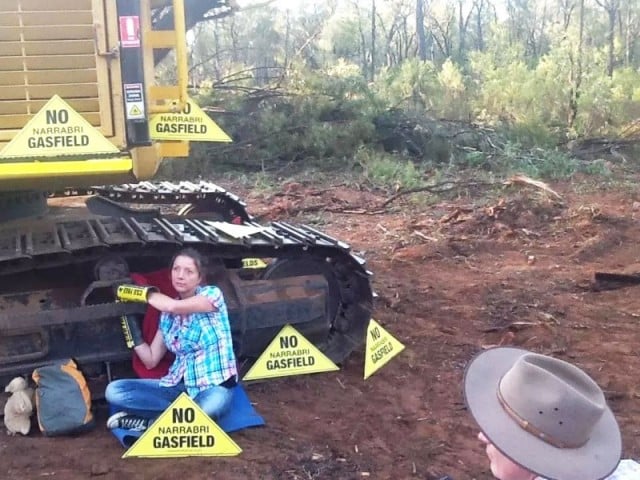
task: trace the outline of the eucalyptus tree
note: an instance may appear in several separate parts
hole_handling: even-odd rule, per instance
[[[607,33],[607,46],[608,50],[607,57],[607,73],[610,78],[613,73],[615,57],[614,50],[616,22],[619,16],[620,4],[620,0],[596,0],[596,3],[604,9],[607,15],[608,24]]]
[[[417,56],[423,60],[428,59],[431,42],[430,36],[425,34],[425,14],[416,11],[418,0],[387,0],[380,3],[377,8],[377,24],[379,43],[379,56],[384,58],[384,66],[389,67],[396,66],[408,59]],[[419,30],[424,36],[424,59],[420,52],[419,39]]]
[[[440,0],[438,3],[432,2],[427,11],[428,25],[435,45],[439,52],[439,59],[442,60],[452,57],[455,42],[454,38],[457,26],[456,23],[456,5],[453,0]]]
[[[620,31],[624,48],[623,58],[625,67],[638,66],[638,61],[640,54],[638,51],[640,47],[640,3],[636,0],[626,0],[621,4],[620,13]]]
[[[425,0],[416,0],[416,34],[418,46],[418,55],[421,61],[425,61],[427,58],[427,47],[425,29],[424,23],[425,11]]]

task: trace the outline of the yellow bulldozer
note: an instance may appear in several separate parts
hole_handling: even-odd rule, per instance
[[[164,157],[188,157],[190,141],[231,141],[226,135],[187,95],[187,31],[200,20],[234,10],[233,0],[1,0],[0,5],[0,380],[29,372],[43,364],[69,357],[98,370],[130,359],[119,325],[120,315],[142,314],[141,305],[115,302],[112,288],[135,272],[144,274],[164,268],[179,249],[189,246],[201,251],[213,267],[210,280],[220,286],[227,300],[238,359],[255,359],[285,325],[292,325],[334,361],[341,362],[364,340],[373,305],[369,274],[363,260],[352,253],[347,244],[309,226],[279,222],[263,225],[255,223],[235,196],[207,182],[150,183]],[[154,66],[171,51],[176,63],[175,85],[156,84]],[[92,193],[84,206],[52,205],[51,192]],[[134,209],[121,202],[169,204],[169,208]],[[176,204],[188,204],[181,211],[171,209]],[[261,268],[247,268],[252,261]]]

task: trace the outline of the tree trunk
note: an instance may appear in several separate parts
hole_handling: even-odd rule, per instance
[[[476,49],[480,51],[484,51],[484,36],[482,18],[482,13],[484,6],[484,0],[478,0],[474,2],[474,6],[476,10]]]
[[[467,21],[464,19],[463,10],[463,0],[458,0],[458,58],[461,63],[464,55],[466,38],[466,31],[467,23],[469,17],[467,17]]]
[[[608,51],[607,74],[610,78],[613,72],[614,64],[614,47],[615,25],[616,21],[617,9],[612,6],[612,8],[608,10],[609,27],[608,36]]]
[[[286,22],[284,42],[284,68],[287,69],[289,68],[290,48],[291,24],[290,11],[288,8],[286,11]]]
[[[632,44],[631,37],[632,39],[631,30],[632,26],[631,13],[631,2],[628,0],[627,4],[625,24],[625,51],[624,55],[625,61],[625,66],[630,68],[632,59]]]
[[[416,0],[416,33],[418,44],[418,54],[421,61],[425,61],[427,58],[427,48],[425,31],[424,24],[424,0]]]
[[[373,82],[375,78],[376,64],[376,4],[375,0],[372,0],[371,26],[371,51],[370,74],[370,81]]]
[[[584,23],[584,0],[580,0],[579,9],[579,32],[576,56],[572,70],[572,83],[570,91],[568,125],[569,129],[573,127],[578,111],[578,100],[580,95],[580,91],[582,76],[582,53],[583,45]]]
[[[615,60],[614,56],[615,50],[615,32],[616,20],[620,6],[620,0],[596,0],[596,3],[602,7],[607,12],[608,20],[607,43],[608,43],[607,74],[610,78],[612,76]]]

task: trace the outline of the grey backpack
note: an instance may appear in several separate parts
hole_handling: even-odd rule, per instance
[[[37,386],[35,392],[35,402],[38,422],[41,432],[46,436],[53,436],[80,433],[92,429],[95,425],[95,420],[91,408],[91,395],[85,378],[72,358],[55,364],[40,367],[33,371],[32,377]]]

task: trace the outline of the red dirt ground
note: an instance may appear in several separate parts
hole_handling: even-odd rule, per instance
[[[562,201],[526,185],[504,191],[502,199],[448,201],[420,207],[401,197],[381,209],[385,196],[342,186],[321,190],[309,185],[287,184],[278,195],[244,195],[251,211],[263,220],[287,219],[297,223],[307,222],[350,243],[355,251],[366,257],[377,295],[374,317],[407,348],[367,381],[363,380],[363,348],[353,354],[339,372],[294,377],[247,385],[248,394],[268,424],[230,435],[244,452],[233,458],[121,459],[123,450],[103,426],[104,410],[97,411],[101,424],[92,432],[72,438],[44,438],[37,431],[26,437],[8,437],[0,431],[0,479],[176,479],[263,479],[267,480],[354,479],[437,479],[447,474],[456,480],[490,478],[484,452],[476,438],[476,427],[465,409],[460,386],[465,365],[474,354],[493,344],[516,345],[569,360],[586,369],[601,384],[622,427],[625,457],[640,458],[640,390],[638,386],[640,330],[640,287],[598,291],[591,288],[594,271],[640,272],[640,203],[637,193],[612,190],[579,194],[565,185],[552,185],[562,196]]]

